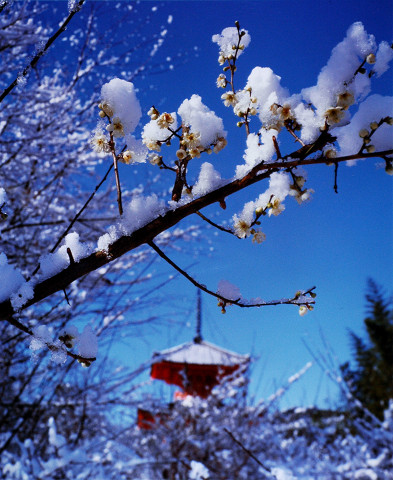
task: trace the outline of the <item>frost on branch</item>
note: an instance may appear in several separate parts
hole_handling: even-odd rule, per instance
[[[27,301],[33,297],[33,289],[29,283],[25,279],[20,271],[8,263],[8,259],[4,253],[0,253],[0,276],[1,280],[0,285],[0,302],[10,298],[12,306],[16,310],[20,309]]]
[[[41,279],[45,279],[50,277],[63,270],[73,262],[77,262],[88,255],[92,250],[90,246],[80,242],[78,232],[72,232],[65,237],[64,244],[56,252],[44,255],[40,259],[40,269]]]

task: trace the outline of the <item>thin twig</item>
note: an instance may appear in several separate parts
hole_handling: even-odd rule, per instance
[[[194,212],[205,221],[214,227],[222,231],[236,236],[233,231],[217,224],[208,218],[203,214],[199,211]]]
[[[272,473],[270,468],[265,465],[248,449],[241,442],[226,428],[223,429],[237,445],[241,447],[243,451],[262,467],[265,471],[272,475],[272,478],[276,478]]]
[[[122,198],[120,181],[119,177],[118,168],[118,161],[115,149],[115,145],[114,141],[113,134],[114,133],[110,132],[110,140],[109,145],[111,150],[115,175],[116,186],[117,192],[117,200],[119,212],[120,216],[124,215],[123,214]]]
[[[337,195],[338,191],[338,186],[337,182],[338,174],[338,168],[339,164],[337,163],[335,163],[334,180],[334,190]]]
[[[49,253],[54,253],[54,252],[69,232],[75,223],[91,201],[94,197],[96,193],[105,181],[107,178],[110,172],[113,167],[113,164],[111,164],[101,181],[96,186],[94,190],[85,203],[72,220],[67,228],[60,237],[54,246]],[[40,266],[39,264],[33,272],[32,275],[33,276],[39,271]]]
[[[215,297],[226,305],[236,305],[242,308],[248,308],[266,306],[270,306],[286,304],[291,304],[298,305],[316,303],[311,297],[308,302],[297,302],[299,296],[296,296],[290,299],[284,299],[248,304],[240,302],[240,298],[235,300],[226,298],[224,296],[210,290],[204,285],[198,282],[174,262],[152,241],[148,241],[147,244],[162,258],[186,278],[195,286],[206,293]],[[306,295],[310,293],[316,288],[313,287],[303,294]]]
[[[285,124],[285,126],[287,130],[295,139],[298,142],[303,146],[305,146],[305,143],[299,138],[291,127],[288,126],[290,125]]]
[[[49,38],[45,45],[42,49],[38,51],[31,61],[29,65],[25,67],[21,74],[17,76],[13,82],[4,90],[0,96],[0,104],[6,96],[13,90],[18,83],[19,79],[27,76],[31,69],[35,68],[35,67],[40,59],[59,36],[65,31],[68,24],[76,13],[79,12],[85,0],[79,0],[78,4],[74,7],[60,27],[53,36]]]

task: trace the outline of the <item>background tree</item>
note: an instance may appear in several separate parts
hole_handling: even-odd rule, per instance
[[[343,377],[348,383],[350,389],[354,396],[360,400],[362,404],[379,418],[383,420],[384,412],[389,407],[389,401],[393,400],[393,311],[391,298],[387,298],[380,286],[370,279],[368,283],[368,290],[366,295],[367,305],[367,316],[364,320],[368,340],[364,340],[353,332],[350,333],[355,365],[352,369],[349,361],[342,366]]]
[[[113,25],[105,21],[106,10],[102,5],[91,2],[80,10],[81,2],[63,2],[58,4],[39,2],[3,2],[0,18],[0,89],[3,93],[0,105],[0,189],[2,193],[0,235],[2,260],[6,254],[10,264],[16,264],[25,277],[34,280],[42,253],[55,251],[72,225],[76,225],[82,236],[93,240],[97,234],[104,233],[104,224],[116,218],[116,207],[110,199],[116,190],[113,182],[108,181],[108,168],[90,147],[92,120],[96,114],[100,85],[113,76],[117,63],[123,62],[125,76],[130,79],[144,78],[170,68],[167,62],[156,61],[156,56],[163,44],[169,25],[154,20],[154,14],[143,17],[136,8],[119,9],[119,4],[111,6]],[[0,434],[0,453],[16,439],[39,438],[46,435],[48,418],[52,417],[57,420],[58,431],[77,444],[83,436],[96,431],[89,422],[103,417],[91,413],[94,406],[109,401],[106,395],[94,401],[86,399],[86,390],[99,392],[104,386],[123,384],[135,377],[135,373],[122,371],[113,372],[115,367],[104,359],[94,376],[74,372],[74,360],[63,369],[49,360],[50,352],[37,353],[30,363],[31,352],[21,341],[21,335],[8,322],[0,322]],[[121,322],[124,337],[143,335],[142,325],[165,322],[165,314],[153,315],[148,307],[155,302],[161,302],[159,287],[165,279],[158,277],[152,278],[149,271],[154,261],[153,252],[146,248],[125,257],[115,265],[105,267],[90,278],[86,277],[56,298],[49,299],[32,311],[17,314],[18,320],[31,326],[44,325],[58,338],[67,324],[90,324],[102,341],[103,350],[108,352],[115,333]],[[167,235],[162,241],[174,246],[196,229],[187,228]],[[130,176],[126,188],[142,190],[141,183]],[[116,403],[123,393],[115,388],[110,401]],[[10,279],[3,270],[0,280],[1,290]],[[152,181],[147,171],[143,188],[149,189]],[[92,202],[95,210],[87,213],[86,208]],[[146,36],[142,28],[150,28]]]

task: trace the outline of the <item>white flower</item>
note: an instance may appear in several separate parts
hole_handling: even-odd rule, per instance
[[[114,117],[112,123],[110,124],[106,127],[107,131],[112,132],[113,136],[116,138],[122,137],[124,136],[124,132],[123,125],[119,117]]]
[[[324,149],[323,151],[324,155],[327,159],[332,159],[337,157],[337,152],[335,148],[331,146],[327,145]]]
[[[334,107],[336,108],[331,108],[325,111],[325,117],[329,125],[332,125],[340,122],[343,118],[345,114],[344,108],[340,107]]]
[[[201,146],[200,137],[200,133],[198,132],[192,132],[184,135],[183,138],[182,143],[186,148],[190,150],[193,149],[198,148]]]
[[[161,147],[160,143],[159,143],[155,141],[145,141],[145,139],[143,139],[143,143],[145,143],[147,148],[150,150],[153,150],[159,152],[161,151]]]
[[[289,104],[286,104],[277,108],[277,112],[282,120],[284,121],[290,119],[292,116],[291,108]]]
[[[224,100],[224,105],[227,106],[235,106],[238,101],[238,100],[235,93],[231,92],[227,92],[222,95],[221,94],[221,99]]]
[[[114,113],[113,110],[113,108],[107,102],[103,102],[99,104],[99,107],[104,114],[104,116],[107,115],[108,117],[112,117]],[[101,117],[101,113],[100,111],[100,115]]]
[[[393,174],[393,167],[392,163],[387,163],[385,168],[385,172],[389,175],[392,176]]]
[[[128,164],[132,163],[133,154],[134,153],[129,150],[126,150],[122,155],[122,163]]]
[[[102,133],[97,132],[94,136],[91,141],[91,144],[95,152],[100,153],[104,152],[108,153],[110,150],[107,139]]]
[[[161,165],[162,163],[162,157],[156,154],[150,153],[148,159],[149,163],[151,163],[153,165]]]
[[[376,60],[376,58],[375,54],[371,53],[367,56],[366,60],[368,64],[375,64]]]
[[[179,149],[178,151],[177,149],[176,155],[179,160],[182,160],[187,156],[187,152],[183,149]]]
[[[302,316],[306,315],[308,313],[308,309],[305,305],[301,305],[299,308],[299,315]]]
[[[219,137],[221,138],[218,138],[216,143],[213,148],[214,153],[217,153],[223,149],[227,144],[227,140],[223,137]]]
[[[270,208],[268,213],[270,217],[272,215],[277,216],[282,213],[283,210],[284,212],[285,207],[281,202],[279,198],[278,197],[274,197],[272,201],[270,202],[271,208]]]
[[[248,237],[251,233],[251,229],[249,224],[245,221],[241,219],[239,219],[234,225],[235,234],[240,238],[244,238]]]
[[[199,147],[195,147],[195,148],[190,149],[188,153],[193,158],[200,158],[201,152]]]
[[[342,93],[338,94],[337,99],[337,106],[346,109],[350,106],[354,104],[355,101],[354,96],[351,92],[347,91]]]
[[[151,120],[157,120],[159,116],[159,113],[155,107],[151,107],[148,112],[149,117],[150,115]]]
[[[262,242],[266,240],[266,236],[262,231],[258,230],[256,231],[254,231],[252,241],[254,243],[261,244]]]
[[[172,115],[169,113],[164,113],[160,115],[161,116],[157,119],[157,123],[160,128],[165,129],[163,128],[168,128],[173,122],[174,124],[174,119]]]
[[[220,74],[218,78],[217,79],[216,83],[218,88],[225,88],[227,84],[227,82],[226,78],[224,74]]]

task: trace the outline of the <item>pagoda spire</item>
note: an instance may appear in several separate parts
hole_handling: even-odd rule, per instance
[[[196,327],[196,335],[194,338],[194,342],[197,343],[201,343],[202,339],[201,330],[202,319],[201,308],[201,294],[199,288],[197,291],[197,306]]]

